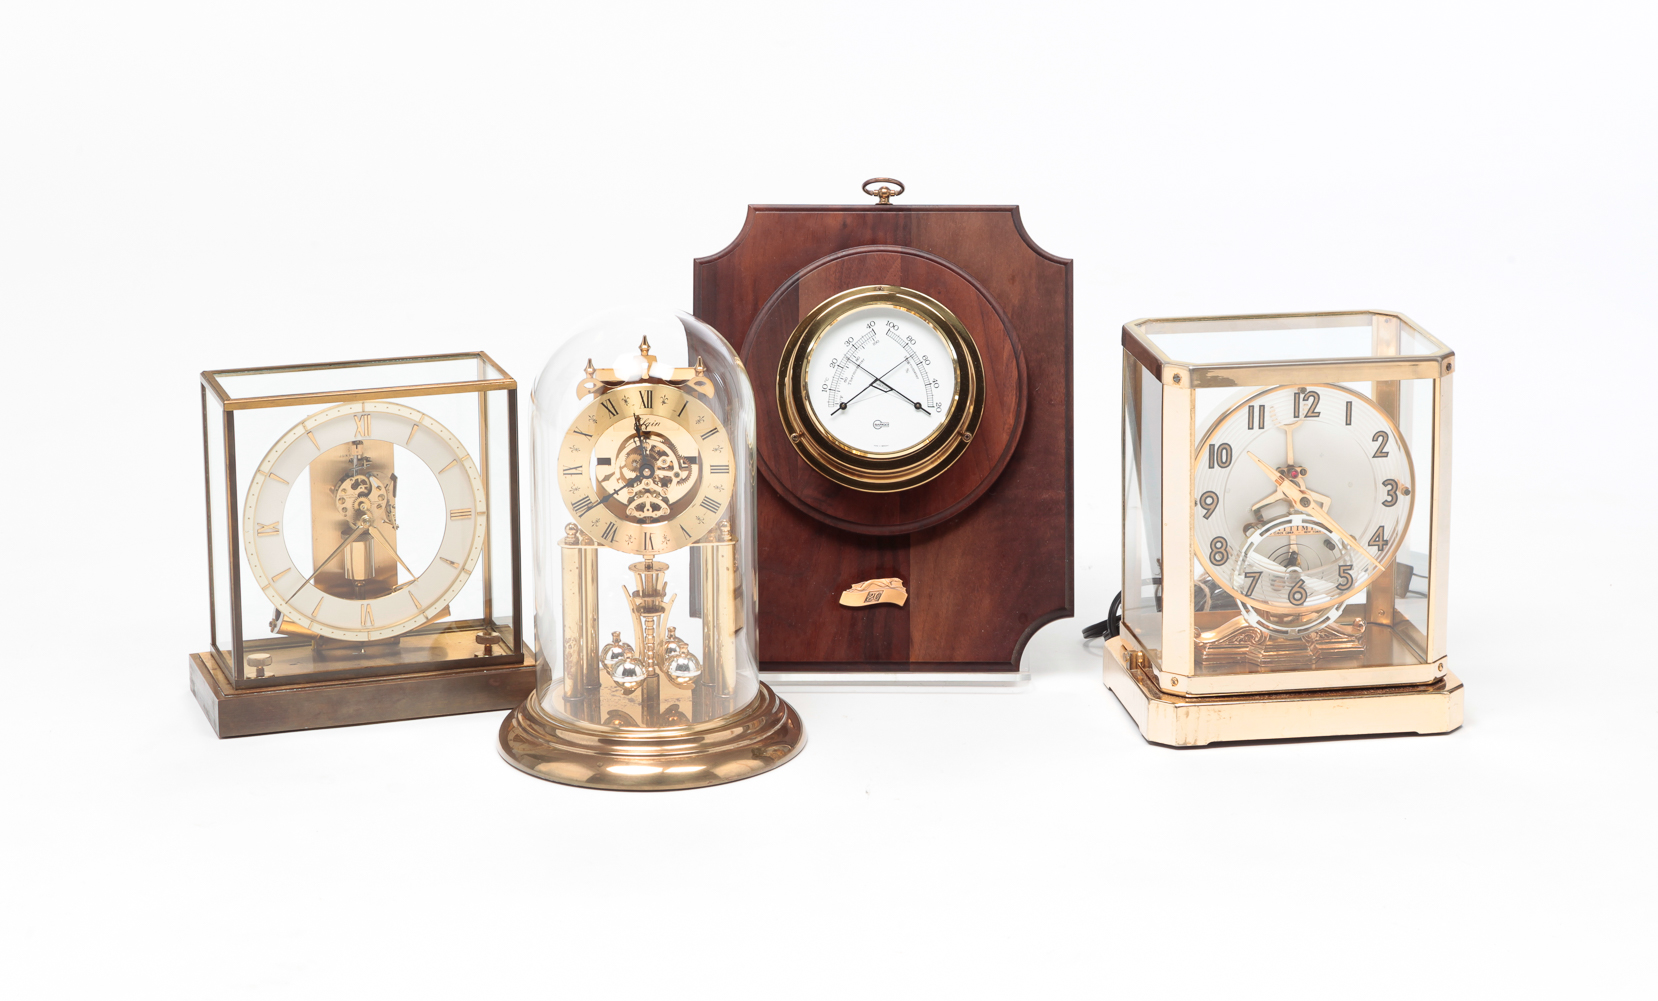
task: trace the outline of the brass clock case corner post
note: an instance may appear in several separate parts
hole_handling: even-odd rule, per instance
[[[852,489],[870,493],[892,493],[912,489],[940,476],[967,450],[978,430],[984,412],[986,381],[982,358],[970,332],[946,306],[924,293],[894,285],[871,285],[844,290],[814,307],[800,322],[785,344],[777,375],[778,413],[791,444],[802,459],[826,478]],[[808,373],[813,354],[824,334],[839,320],[858,310],[879,305],[912,313],[937,332],[948,349],[957,386],[937,429],[921,442],[895,453],[875,453],[844,443],[828,429],[807,397]]]

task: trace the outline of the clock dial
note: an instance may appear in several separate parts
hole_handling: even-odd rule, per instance
[[[958,385],[956,354],[941,332],[920,314],[890,305],[874,305],[852,310],[822,331],[810,346],[806,366],[806,399],[815,422],[832,440],[846,448],[866,455],[883,457],[899,455],[928,443],[942,430]]]
[[[596,397],[575,419],[563,437],[556,460],[561,498],[579,526],[594,539],[611,548],[647,556],[674,551],[703,537],[717,525],[732,497],[735,484],[733,446],[728,433],[712,411],[689,392],[663,384],[624,385]]]
[[[254,578],[279,611],[292,622],[332,639],[366,642],[398,636],[438,616],[465,585],[483,551],[487,523],[486,496],[480,472],[459,439],[429,416],[397,403],[368,401],[332,406],[301,421],[272,447],[253,475],[244,509],[243,542]],[[393,446],[410,452],[432,470],[442,494],[446,515],[436,553],[425,567],[410,567],[396,548],[395,480],[387,461]],[[296,561],[284,523],[290,492],[302,474],[341,466],[346,474],[321,485],[328,514],[344,521],[338,538],[316,539],[329,550],[318,560]]]
[[[1414,504],[1414,475],[1409,451],[1394,422],[1367,397],[1337,385],[1279,386],[1251,396],[1216,420],[1197,448],[1194,479],[1194,555],[1213,580],[1232,595],[1260,627],[1298,633],[1326,622],[1393,561],[1407,531]],[[1309,614],[1332,609],[1326,616]]]

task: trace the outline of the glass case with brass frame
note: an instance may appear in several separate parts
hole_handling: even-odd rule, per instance
[[[707,786],[753,776],[789,760],[805,742],[800,719],[757,675],[756,623],[755,410],[751,386],[738,356],[714,329],[688,315],[666,311],[620,310],[577,332],[547,363],[532,392],[538,686],[500,728],[499,749],[508,763],[540,779],[592,788],[654,790]]]
[[[1462,684],[1449,669],[1446,646],[1453,352],[1402,314],[1380,311],[1351,312],[1138,320],[1123,327],[1123,588],[1119,632],[1106,644],[1105,681],[1149,740],[1170,745],[1353,734],[1452,731],[1462,724]]]
[[[534,683],[521,621],[516,382],[483,352],[203,372],[201,380],[209,560],[209,650],[190,656],[192,689],[220,737],[512,707]]]

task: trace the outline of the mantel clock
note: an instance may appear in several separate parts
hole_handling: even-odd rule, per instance
[[[534,388],[536,623],[540,649],[537,687],[500,728],[500,751],[510,764],[536,777],[571,785],[612,789],[674,789],[718,784],[759,774],[791,758],[805,741],[799,716],[758,679],[756,670],[754,400],[740,361],[719,334],[693,317],[673,312],[621,310],[580,331],[547,363]]]
[[[201,389],[205,444],[210,597],[210,650],[192,656],[192,688],[220,737],[511,707],[534,681],[522,638],[518,555],[516,382],[482,352],[463,354],[203,372]]]
[[[1007,686],[1024,680],[1020,660],[1026,641],[1044,622],[1072,614],[1071,262],[1046,253],[1028,237],[1016,207],[899,205],[900,182],[876,177],[863,185],[873,204],[842,206],[750,206],[744,228],[727,249],[695,263],[695,312],[732,337],[753,380],[758,405],[760,660],[767,679],[798,684]]]
[[[1446,629],[1453,352],[1400,313],[1370,311],[1134,321],[1123,328],[1123,590],[1105,656],[1105,681],[1151,741],[1169,744],[1397,732],[1439,733],[1461,724],[1462,686],[1447,664]]]

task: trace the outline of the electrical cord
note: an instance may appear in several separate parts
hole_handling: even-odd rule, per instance
[[[1121,618],[1122,594],[1120,591],[1112,602],[1106,619],[1088,626],[1083,629],[1082,633],[1085,640],[1101,638],[1108,639],[1118,637],[1120,630]]]

